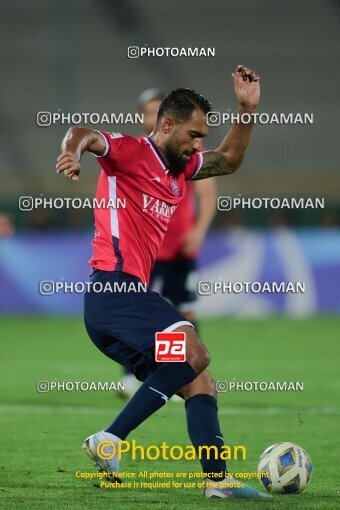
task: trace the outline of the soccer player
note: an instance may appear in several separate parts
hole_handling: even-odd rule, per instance
[[[151,273],[150,288],[172,303],[195,328],[196,332],[199,330],[194,309],[197,299],[197,258],[208,229],[216,213],[216,189],[214,177],[206,180],[187,181],[182,199],[171,218],[154,266]],[[159,89],[152,88],[144,91],[139,97],[137,102],[139,111],[143,116],[143,134],[151,136],[156,122],[159,108],[164,95]],[[139,387],[138,383],[134,375],[125,370],[123,379],[124,389],[119,392],[119,396],[123,398],[130,398]],[[183,400],[175,394],[172,399],[177,402]],[[195,204],[197,198],[197,215]],[[203,143],[199,150],[203,150]]]
[[[235,123],[216,150],[199,152],[200,140],[209,132],[205,116],[212,109],[209,101],[191,89],[176,89],[166,96],[159,109],[155,128],[151,138],[137,138],[117,133],[97,132],[86,128],[74,127],[69,130],[62,143],[62,152],[57,161],[57,172],[74,181],[79,180],[80,160],[83,153],[88,150],[97,156],[102,169],[98,184],[97,199],[126,199],[126,208],[99,208],[95,210],[95,234],[93,243],[94,253],[90,263],[93,268],[91,282],[112,285],[125,282],[128,287],[149,281],[150,272],[171,217],[183,196],[185,181],[231,174],[239,168],[249,142],[252,124]],[[96,292],[92,289],[85,294],[84,303],[85,326],[92,341],[104,354],[133,372],[143,384],[114,420],[103,430],[88,437],[83,445],[87,453],[102,471],[116,472],[120,469],[118,455],[106,460],[98,453],[97,445],[106,439],[116,445],[160,408],[176,393],[184,397],[188,431],[192,444],[197,448],[204,445],[222,448],[223,439],[218,420],[217,397],[215,383],[207,369],[210,359],[207,349],[198,337],[192,325],[169,303],[149,289],[145,292]],[[269,497],[247,485],[240,488],[225,486],[225,482],[233,482],[233,478],[220,479],[226,470],[226,462],[219,458],[201,458],[202,472],[210,474],[206,481],[205,493],[206,497]],[[260,96],[259,78],[255,71],[239,65],[232,75],[235,95],[240,105],[239,114],[255,112]],[[186,361],[156,363],[155,358],[155,333],[161,331],[177,331],[186,333]]]

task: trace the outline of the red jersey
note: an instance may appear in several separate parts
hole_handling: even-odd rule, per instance
[[[182,252],[184,236],[194,225],[195,221],[195,198],[193,186],[193,183],[188,182],[185,187],[183,198],[173,215],[170,222],[162,244],[157,256],[157,260],[166,261],[170,261],[182,256],[183,256]],[[194,254],[191,258],[194,258],[198,255]]]
[[[99,179],[96,196],[97,202],[123,203],[125,207],[95,208],[95,236],[93,242],[94,254],[89,263],[95,269],[110,271],[123,271],[139,277],[143,282],[148,283],[151,270],[167,229],[168,222],[184,195],[185,181],[193,178],[202,167],[202,155],[199,151],[191,157],[183,172],[176,174],[170,171],[153,141],[149,138],[136,138],[118,133],[100,132],[105,139],[106,149],[103,156],[97,156],[102,169]]]
[[[171,261],[183,256],[182,252],[184,239],[187,232],[191,230],[194,226],[196,213],[195,208],[195,196],[193,183],[189,182],[186,185],[183,198],[172,217],[167,230],[161,247],[157,256],[157,260],[164,261]],[[200,144],[200,151],[204,152],[205,148],[201,139]],[[186,254],[186,258],[195,258],[199,255],[197,253],[189,257]]]

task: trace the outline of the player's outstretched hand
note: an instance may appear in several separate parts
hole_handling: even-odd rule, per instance
[[[234,85],[234,89],[235,95],[237,99],[241,106],[245,108],[249,108],[253,109],[258,105],[260,97],[260,85],[259,83],[260,79],[256,72],[240,64],[232,75]]]
[[[57,159],[57,164],[56,166],[58,174],[63,172],[66,177],[74,181],[79,181],[80,165],[80,161],[74,153],[67,151],[63,151]]]
[[[187,232],[183,239],[182,254],[187,257],[191,257],[200,251],[202,245],[204,240],[204,233],[200,228],[194,227]]]

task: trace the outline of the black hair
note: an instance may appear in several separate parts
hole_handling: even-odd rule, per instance
[[[178,88],[169,93],[162,101],[157,116],[157,121],[161,118],[168,114],[173,115],[177,121],[185,121],[189,120],[194,110],[198,109],[202,110],[205,115],[212,110],[212,106],[210,102],[200,94],[192,89],[186,88]]]

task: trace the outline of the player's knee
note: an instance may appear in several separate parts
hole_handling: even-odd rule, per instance
[[[203,372],[208,366],[210,362],[210,355],[209,353],[203,344],[200,344],[199,348],[194,352],[192,353],[191,360],[188,360],[197,375]]]
[[[210,361],[210,356],[208,351],[195,332],[192,327],[185,327],[182,329],[180,328],[175,331],[184,331],[186,334],[186,361],[191,365],[197,376],[209,365]]]
[[[203,351],[202,349],[201,360],[202,366],[204,367],[202,370],[202,371],[208,367],[209,365],[211,360],[210,355],[207,349],[204,347]]]

